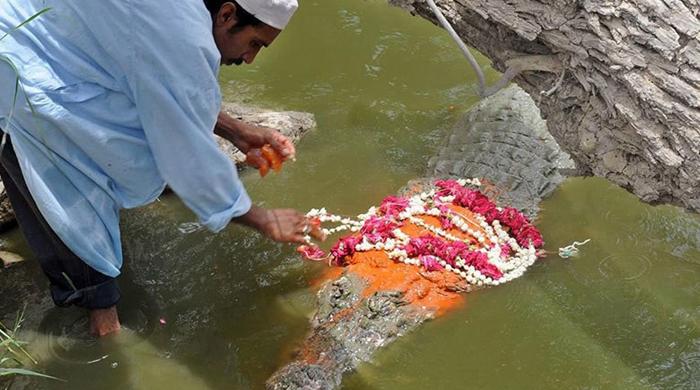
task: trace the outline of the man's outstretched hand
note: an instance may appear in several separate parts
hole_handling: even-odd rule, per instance
[[[243,154],[247,154],[251,149],[259,149],[268,144],[285,160],[294,159],[296,152],[295,148],[290,139],[275,129],[251,125],[236,119],[222,112],[219,115],[215,131],[216,134],[232,142]]]
[[[264,209],[253,205],[248,213],[235,219],[236,222],[252,227],[274,241],[294,243],[305,243],[305,237],[307,234],[318,240],[323,240],[326,238],[321,231],[313,226],[306,216],[295,210],[291,209]]]
[[[325,237],[320,229],[309,221],[306,216],[293,209],[268,209],[252,206],[248,213],[235,219],[233,221],[252,227],[271,239],[280,242],[305,243],[305,236],[308,235],[322,241]],[[262,149],[268,145],[284,160],[293,159],[296,153],[295,147],[289,138],[274,129],[250,125],[221,112],[219,115],[215,129],[215,133],[233,143],[242,153],[247,154],[254,149]],[[265,165],[269,163],[262,154],[257,160],[248,161],[252,165],[260,168],[260,163]]]

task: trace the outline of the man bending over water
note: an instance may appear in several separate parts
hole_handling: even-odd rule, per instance
[[[170,1],[148,0],[3,0],[0,5],[0,37],[48,6],[51,10],[0,40],[0,54],[14,65],[0,61],[0,125],[4,133],[0,158],[0,172],[21,229],[50,282],[51,296],[58,306],[76,305],[90,310],[90,331],[99,336],[120,330],[116,306],[120,296],[116,281],[122,265],[119,219],[119,209],[143,206],[159,196],[167,183],[208,229],[218,232],[232,222],[246,225],[279,242],[301,242],[308,225],[303,215],[295,210],[262,208],[252,205],[231,161],[218,149],[212,131],[222,136],[244,152],[270,143],[285,159],[295,154],[293,143],[275,130],[246,125],[220,112],[221,98],[217,78],[220,65],[252,63],[261,49],[272,43],[297,9],[297,0],[184,0]],[[22,87],[15,93],[17,73]]]

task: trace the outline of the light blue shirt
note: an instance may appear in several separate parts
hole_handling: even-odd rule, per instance
[[[220,56],[213,39],[211,17],[201,0],[0,0],[0,36],[45,7],[53,8],[0,42],[0,55],[10,60],[18,71],[23,88],[15,102],[14,93],[16,74],[10,65],[0,61],[0,127],[10,134],[27,185],[42,214],[56,233],[74,253],[99,272],[114,277],[120,273],[122,258],[119,225],[119,210],[143,205],[153,201],[168,184],[209,230],[220,231],[234,218],[247,212],[252,204],[231,162],[218,148],[212,132],[222,103],[217,78]],[[26,103],[24,91],[34,110]]]

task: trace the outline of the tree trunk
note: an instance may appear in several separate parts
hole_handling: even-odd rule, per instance
[[[507,74],[518,73],[513,80],[531,94],[547,120],[550,132],[575,161],[581,174],[602,176],[629,190],[646,202],[677,204],[697,212],[700,208],[700,83],[700,3],[696,0],[560,0],[546,1],[524,0],[437,0],[438,6],[464,41],[491,59],[496,69]],[[436,23],[436,19],[425,0],[388,0],[392,3]]]

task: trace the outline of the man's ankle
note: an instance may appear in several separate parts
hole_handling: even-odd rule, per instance
[[[90,318],[90,333],[98,337],[102,337],[112,333],[116,333],[120,331],[121,328],[116,307],[117,306],[113,306],[105,309],[97,309],[91,310],[89,314]]]

